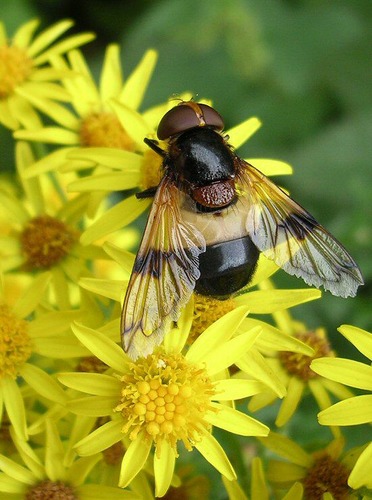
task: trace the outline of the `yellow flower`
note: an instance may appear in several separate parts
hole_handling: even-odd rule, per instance
[[[277,348],[280,352],[275,352],[267,345],[261,345],[260,351],[271,369],[273,375],[272,380],[277,380],[285,388],[286,393],[274,423],[279,427],[285,425],[292,417],[306,391],[309,390],[314,397],[320,409],[328,408],[331,404],[330,394],[341,399],[346,399],[352,395],[351,391],[339,383],[331,381],[317,375],[310,366],[313,359],[325,356],[330,360],[334,355],[324,330],[320,327],[314,331],[308,331],[302,323],[294,321],[287,310],[285,308],[272,313],[280,331],[296,339],[304,346],[308,346],[308,352],[291,348],[287,349]],[[248,407],[250,411],[256,411],[274,402],[278,393],[272,390],[252,397]],[[260,284],[268,292],[281,292],[281,290],[274,290],[267,281]],[[334,433],[339,432],[333,428]]]
[[[62,82],[72,101],[73,111],[60,104],[33,96],[28,96],[33,105],[55,122],[55,126],[40,127],[36,130],[20,130],[15,133],[15,138],[59,145],[58,149],[36,162],[27,172],[28,178],[49,171],[91,169],[96,166],[92,175],[85,180],[77,180],[70,185],[70,191],[80,191],[91,195],[90,216],[96,211],[100,201],[108,192],[133,188],[138,185],[140,166],[142,164],[143,136],[138,144],[134,136],[138,120],[146,123],[144,118],[136,111],[141,104],[149,81],[156,63],[157,55],[155,51],[148,50],[132,73],[123,81],[120,58],[120,51],[118,45],[110,45],[106,52],[98,88],[80,51],[73,51],[68,54],[69,65],[60,57],[55,57],[51,60],[56,71],[73,74]],[[123,108],[127,114],[123,116]]]
[[[106,254],[98,247],[82,247],[79,242],[80,228],[83,221],[88,200],[87,196],[82,195],[68,200],[64,197],[63,191],[56,177],[54,185],[48,178],[28,179],[23,179],[23,173],[33,162],[34,158],[29,145],[21,142],[16,145],[17,169],[23,184],[23,192],[21,196],[0,189],[0,219],[1,223],[0,232],[2,268],[6,271],[12,270],[25,271],[32,273],[49,270],[52,276],[51,284],[54,292],[53,300],[62,308],[67,309],[71,307],[71,294],[69,288],[71,283],[77,283],[78,278],[82,275],[89,275],[88,261],[101,258],[106,259]]]
[[[86,481],[87,476],[100,459],[99,455],[75,459],[72,463],[66,460],[66,454],[64,450],[66,443],[62,443],[56,425],[51,420],[46,419],[45,442],[42,451],[36,451],[26,442],[13,435],[14,442],[19,454],[16,461],[0,454],[0,468],[3,472],[0,483],[0,495],[4,494],[3,498],[12,498],[14,493],[19,498],[31,499],[46,498],[60,498],[86,500],[94,498],[102,498],[135,500],[143,498],[134,493],[115,487],[97,484]]]
[[[326,448],[309,453],[287,437],[271,432],[267,438],[259,438],[262,443],[273,452],[286,460],[270,460],[268,468],[267,477],[276,489],[281,490],[293,486],[296,482],[302,484],[303,490],[303,498],[311,500],[321,500],[325,498],[345,500],[358,498],[348,484],[348,478],[351,470],[350,463],[353,459],[353,451],[343,454],[344,441],[340,438],[333,440]],[[302,494],[299,490],[300,496],[293,497],[302,499]]]
[[[322,411],[318,415],[319,423],[323,425],[335,425],[340,426],[359,425],[365,423],[370,424],[372,420],[372,367],[368,364],[352,360],[339,358],[332,359],[322,358],[313,361],[311,365],[312,370],[327,379],[359,389],[368,391],[369,393],[348,398]],[[372,489],[372,443],[370,439],[358,460],[349,478],[349,485],[354,488],[365,486]],[[363,354],[371,361],[372,357],[372,334],[359,328],[349,325],[342,325],[338,330]]]
[[[39,20],[31,20],[20,27],[9,41],[3,22],[0,26],[0,122],[5,126],[11,129],[16,129],[21,125],[28,129],[40,126],[40,121],[32,106],[31,98],[35,98],[44,103],[55,100],[69,101],[69,97],[62,87],[52,82],[64,77],[66,73],[52,67],[47,63],[53,55],[62,54],[72,49],[88,42],[94,38],[93,34],[88,33],[71,36],[59,42],[53,43],[74,24],[71,20],[64,20],[57,23],[45,30],[35,37],[34,34],[39,25]]]
[[[66,398],[64,392],[54,379],[35,364],[35,360],[38,356],[55,357],[59,351],[59,358],[70,355],[75,356],[83,355],[84,351],[73,341],[69,347],[69,340],[65,333],[68,329],[71,321],[80,318],[80,313],[76,311],[56,312],[46,313],[34,319],[29,319],[43,299],[50,277],[49,273],[43,273],[33,280],[31,285],[21,294],[14,304],[7,302],[7,279],[1,280],[2,286],[0,293],[0,407],[4,406],[9,421],[13,426],[17,435],[24,440],[27,436],[25,408],[23,397],[25,386],[31,387],[37,394],[48,400],[63,404]],[[71,351],[73,343],[76,347]]]
[[[149,458],[153,446],[155,450],[153,461],[156,496],[162,496],[167,491],[173,476],[174,468],[180,441],[189,452],[195,447],[222,475],[233,481],[236,475],[222,447],[211,433],[212,427],[217,426],[230,432],[246,436],[268,434],[268,427],[227,405],[218,402],[238,399],[260,390],[248,381],[224,379],[221,374],[245,352],[252,346],[259,334],[259,328],[254,328],[234,338],[234,333],[247,313],[247,307],[237,308],[210,326],[195,342],[183,356],[182,351],[189,333],[191,304],[185,311],[176,328],[166,336],[164,344],[151,355],[132,362],[121,349],[105,335],[98,331],[79,325],[73,327],[78,339],[95,355],[112,368],[113,374],[59,374],[60,381],[69,387],[93,395],[68,403],[71,411],[84,415],[109,416],[113,419],[76,444],[79,455],[88,456],[97,453],[127,436],[130,442],[122,462],[119,486],[125,487],[133,480]]]

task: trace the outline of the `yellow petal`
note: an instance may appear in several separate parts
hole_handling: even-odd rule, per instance
[[[295,483],[290,489],[286,495],[281,499],[283,500],[302,500],[303,498],[303,485],[299,482],[295,482]]]
[[[103,334],[97,331],[82,325],[73,324],[72,329],[79,340],[96,356],[109,366],[120,373],[124,373],[129,360],[122,349]]]
[[[312,348],[294,337],[287,335],[277,328],[265,322],[248,317],[243,322],[240,328],[240,330],[248,329],[257,326],[261,326],[261,334],[256,342],[256,347],[257,347],[266,351],[282,351],[282,350],[301,353],[310,357],[314,352]]]
[[[238,307],[220,318],[206,329],[195,341],[190,348],[185,357],[190,361],[195,363],[199,362],[207,356],[211,349],[214,349],[231,338],[236,330],[244,319],[248,313],[248,308],[244,306]]]
[[[0,402],[2,402],[9,418],[10,423],[12,424],[17,436],[26,441],[28,438],[27,434],[25,410],[23,398],[16,381],[8,377],[4,377],[1,382],[0,389]]]
[[[168,441],[162,442],[160,458],[155,453],[154,458],[154,464],[155,486],[155,497],[163,497],[168,490],[171,483],[174,471],[175,463],[175,453]]]
[[[180,353],[184,347],[187,341],[188,336],[190,332],[193,320],[194,306],[193,295],[182,311],[179,319],[176,326],[174,327],[166,334],[163,342],[166,352],[171,353]]]
[[[141,114],[137,112],[128,106],[114,99],[109,102],[111,106],[115,112],[121,124],[125,130],[135,143],[140,150],[145,150],[145,146],[142,140],[152,131]]]
[[[372,423],[372,394],[357,396],[341,401],[322,411],[318,415],[318,420],[321,425],[334,425],[338,426],[357,425],[365,423]]]
[[[145,54],[137,66],[126,80],[119,96],[119,100],[126,103],[131,109],[137,109],[141,104],[150,79],[154,70],[158,56],[156,51],[150,49]]]
[[[249,283],[248,288],[250,289],[262,281],[267,279],[275,273],[280,269],[278,265],[272,260],[268,259],[260,252],[259,258],[256,269],[253,275],[252,281]]]
[[[248,498],[245,494],[237,481],[235,480],[232,481],[227,479],[225,476],[221,476],[223,482],[226,490],[228,494],[228,498],[231,500],[248,500]],[[252,496],[252,500],[266,500],[265,497],[253,498]]]
[[[65,19],[53,25],[44,31],[39,35],[35,39],[32,43],[28,48],[27,52],[30,58],[34,56],[41,51],[46,47],[52,43],[57,38],[66,31],[74,24],[72,20]]]
[[[237,479],[236,474],[225,452],[221,446],[215,438],[209,433],[205,433],[201,441],[194,444],[195,447],[211,465],[217,469],[221,474],[231,481]]]
[[[270,460],[267,474],[267,478],[275,484],[289,487],[291,485],[296,481],[299,481],[306,476],[306,469],[298,465],[276,460]]]
[[[134,195],[118,203],[108,210],[82,234],[80,241],[84,245],[89,244],[98,239],[131,223],[151,204],[151,200],[137,200]]]
[[[355,490],[365,486],[368,488],[372,488],[372,441],[363,451],[359,457],[350,475],[348,480],[348,484]]]
[[[312,379],[308,380],[308,385],[313,395],[317,402],[320,409],[328,408],[331,404],[331,400],[329,395],[327,391],[323,385],[321,379],[317,378],[318,379]]]
[[[102,102],[104,102],[111,98],[116,97],[119,95],[122,84],[122,74],[120,56],[120,47],[116,44],[112,44],[107,47],[105,54],[102,72],[101,71],[100,86],[100,93]]]
[[[3,455],[0,455],[0,467],[2,472],[12,478],[24,485],[32,485],[35,483],[35,479],[31,471],[20,465]]]
[[[122,280],[108,280],[92,278],[82,278],[79,282],[79,286],[83,288],[92,292],[117,301],[121,302],[124,296],[125,286]]]
[[[352,360],[340,358],[333,358],[327,357],[313,360],[311,364],[311,369],[320,375],[330,379],[352,387],[372,391],[372,367],[362,363]]]
[[[212,425],[223,429],[231,433],[238,434],[244,436],[267,436],[270,431],[268,427],[257,420],[245,414],[234,409],[218,403],[211,403],[212,408],[216,409],[217,412],[212,411],[207,413],[204,418]]]
[[[284,397],[286,393],[286,388],[276,372],[270,366],[262,355],[253,347],[249,352],[250,353],[245,354],[236,361],[236,365],[244,372],[252,377],[261,381],[274,391],[280,398]]]
[[[262,172],[265,176],[280,175],[285,175],[292,174],[293,170],[291,166],[287,163],[282,161],[270,159],[264,159],[260,158],[260,159],[255,158],[253,159],[249,159],[246,161]]]
[[[44,142],[53,144],[72,145],[79,145],[79,136],[74,132],[65,129],[60,127],[45,127],[38,130],[19,130],[14,133],[14,137],[17,139],[29,140],[39,142]]]
[[[214,386],[216,393],[213,399],[220,401],[242,399],[253,395],[263,391],[267,388],[262,382],[254,380],[236,379],[226,379],[217,381]]]
[[[78,442],[75,446],[75,448],[79,455],[84,456],[88,456],[96,454],[103,450],[108,448],[121,440],[122,436],[121,430],[123,423],[121,419],[108,422],[101,426],[93,432]]]
[[[299,466],[309,468],[312,464],[314,459],[311,455],[306,452],[298,445],[287,437],[283,435],[272,432],[270,432],[269,436],[265,438],[259,438],[262,443],[273,452]]]
[[[36,30],[40,23],[39,19],[33,19],[22,25],[20,27],[13,36],[13,40],[12,38],[13,45],[21,48],[25,48],[29,45],[32,38]]]
[[[25,318],[31,314],[40,303],[43,299],[44,294],[50,282],[51,277],[50,273],[46,272],[36,277],[33,281],[30,287],[25,290],[21,296],[17,301],[13,307],[13,311],[17,316],[21,318]],[[34,321],[30,323],[30,333],[34,325]]]
[[[302,395],[304,390],[304,382],[295,376],[291,378],[287,387],[287,394],[283,400],[279,411],[276,418],[275,423],[278,427],[282,427],[284,425],[288,422],[295,412],[301,400]]]
[[[35,391],[35,392],[48,399],[52,401],[63,405],[66,400],[66,396],[63,390],[59,384],[48,374],[38,367],[29,363],[25,363],[21,369],[20,374],[24,379],[30,387],[31,386]]]
[[[110,191],[108,192],[132,189],[137,187],[140,181],[140,174],[137,169],[133,170],[127,169],[120,172],[115,172],[97,175],[92,175],[73,182],[69,184],[68,189],[69,192],[75,192]]]
[[[89,396],[69,401],[66,406],[71,412],[77,415],[85,417],[96,417],[94,418],[102,417],[111,416],[113,412],[113,408],[117,407],[118,397],[93,396]]]
[[[224,343],[212,350],[206,355],[201,360],[205,365],[209,375],[213,376],[236,362],[244,354],[248,352],[260,334],[261,330],[259,326],[252,329],[229,340],[228,342]]]
[[[126,487],[132,480],[142,469],[149,455],[152,444],[151,440],[146,440],[139,434],[136,439],[132,441],[125,453],[121,466],[119,482],[119,487]]]
[[[321,294],[319,290],[308,288],[304,289],[300,289],[286,290],[282,289],[264,290],[249,292],[238,296],[234,299],[238,305],[246,305],[252,314],[268,314],[285,309],[320,298]]]
[[[35,65],[40,65],[45,63],[53,56],[61,54],[66,53],[77,47],[87,43],[95,39],[95,33],[84,33],[71,36],[52,46],[41,54],[33,59]]]
[[[229,137],[229,143],[233,145],[235,149],[239,148],[245,142],[260,128],[262,124],[260,120],[256,117],[252,117],[232,128],[226,131],[226,132]]]
[[[62,147],[32,164],[27,169],[23,170],[22,176],[26,179],[48,172],[58,170],[67,160],[67,156],[68,152],[76,148]]]
[[[251,500],[269,500],[269,493],[265,478],[262,461],[257,457],[253,458],[251,467],[252,469],[251,497]]]
[[[84,160],[88,160],[95,165],[98,164],[121,171],[128,169],[133,171],[137,170],[139,171],[143,161],[143,157],[137,153],[113,148],[95,147],[91,147],[87,148],[74,148],[68,156],[69,159]]]
[[[343,325],[338,328],[339,332],[345,337],[363,354],[371,360],[372,360],[372,335],[371,333],[354,326],[348,325]]]
[[[58,376],[59,381],[66,386],[91,395],[112,396],[119,395],[122,384],[118,379],[108,375],[96,373],[59,373]]]

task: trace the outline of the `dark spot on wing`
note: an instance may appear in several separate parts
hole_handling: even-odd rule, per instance
[[[314,228],[319,227],[318,222],[308,213],[303,213],[297,212],[289,215],[283,222],[283,227],[291,234],[300,240],[304,240],[307,236]]]

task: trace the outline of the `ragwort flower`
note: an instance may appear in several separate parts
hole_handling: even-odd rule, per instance
[[[138,120],[145,121],[137,110],[141,103],[156,63],[157,55],[155,51],[148,50],[132,73],[123,82],[119,46],[111,44],[106,51],[99,87],[95,82],[84,58],[80,51],[73,51],[68,54],[68,64],[61,56],[52,60],[55,71],[73,72],[73,77],[64,78],[62,82],[72,101],[73,111],[57,103],[29,96],[34,106],[55,122],[55,126],[40,127],[36,130],[20,130],[15,133],[15,138],[59,145],[58,149],[38,160],[27,172],[27,176],[34,176],[47,171],[93,169],[92,174],[85,180],[77,180],[70,185],[70,190],[91,194],[90,216],[96,211],[102,198],[112,191],[132,189],[138,185],[140,168],[142,163],[143,139],[138,144],[134,138],[138,125]],[[121,109],[127,110],[126,115]],[[129,212],[123,209],[124,214]]]
[[[0,189],[1,225],[0,233],[2,266],[5,271],[27,272],[31,274],[49,270],[52,276],[51,284],[55,295],[53,299],[61,309],[67,309],[71,307],[71,297],[69,286],[77,281],[81,275],[89,275],[88,263],[96,259],[108,257],[99,247],[82,247],[79,241],[80,229],[84,219],[88,198],[83,195],[72,197],[68,200],[64,197],[63,191],[56,178],[54,184],[46,177],[35,179],[23,179],[23,173],[33,162],[34,158],[29,144],[21,142],[16,145],[17,169],[22,182],[23,192],[21,196]]]
[[[303,396],[308,389],[314,397],[320,409],[328,408],[331,404],[330,394],[342,399],[346,399],[352,395],[351,391],[339,383],[325,379],[317,375],[311,368],[311,363],[313,359],[325,356],[329,359],[335,355],[328,340],[324,329],[319,328],[314,331],[308,331],[305,325],[292,319],[288,310],[284,309],[273,313],[274,318],[280,330],[286,334],[291,336],[309,347],[311,351],[307,353],[302,351],[285,350],[278,353],[262,345],[260,350],[275,376],[279,379],[286,389],[286,393],[276,418],[275,424],[280,427],[286,424],[294,414]],[[278,396],[272,390],[265,393],[252,397],[248,407],[252,411],[256,411],[274,402]],[[260,284],[270,290],[272,285],[265,282]]]
[[[71,321],[80,317],[77,311],[47,313],[34,319],[30,319],[38,305],[43,299],[50,277],[49,273],[43,273],[33,280],[30,285],[20,296],[14,304],[8,303],[6,292],[7,279],[0,281],[4,287],[0,291],[0,406],[5,408],[9,421],[13,426],[16,433],[22,440],[27,438],[25,406],[23,395],[23,389],[27,386],[32,388],[35,392],[48,400],[61,404],[65,402],[64,392],[52,377],[36,365],[30,358],[36,355],[53,356],[54,349],[58,349],[63,353],[67,352],[66,338],[57,339],[59,335],[69,328]],[[78,349],[74,354],[79,355],[82,351]]]
[[[370,424],[372,420],[372,369],[370,365],[353,360],[337,358],[332,359],[323,358],[312,361],[311,369],[326,379],[347,385],[359,389],[369,391],[365,394],[351,397],[335,404],[319,413],[318,417],[320,425],[328,425],[347,426],[351,425]],[[372,443],[369,439],[366,446],[358,460],[349,478],[349,485],[354,488],[365,486],[372,489]],[[372,334],[359,328],[349,325],[342,325],[338,330],[363,354],[371,361],[372,357]]]
[[[267,477],[276,489],[281,490],[291,487],[296,483],[302,483],[303,491],[303,498],[309,500],[321,500],[325,498],[340,500],[350,500],[359,498],[356,493],[348,484],[348,479],[354,458],[353,450],[343,454],[344,443],[342,438],[335,439],[325,448],[309,453],[287,437],[271,432],[267,438],[259,438],[262,443],[273,452],[286,460],[270,460],[268,468]],[[301,499],[302,494],[300,491],[301,496],[295,497]]]
[[[180,445],[190,452],[194,447],[218,470],[230,480],[235,479],[235,473],[223,449],[211,433],[212,427],[216,426],[241,435],[267,435],[268,427],[229,406],[216,402],[239,399],[260,390],[248,381],[227,379],[216,376],[222,372],[251,347],[259,334],[259,328],[252,329],[234,338],[234,333],[248,311],[245,307],[234,310],[209,327],[195,342],[184,355],[182,351],[189,333],[191,304],[187,309],[175,329],[166,336],[164,344],[147,357],[131,361],[122,349],[100,332],[81,326],[75,326],[74,331],[81,342],[94,354],[112,368],[113,374],[61,374],[58,378],[67,386],[94,395],[68,403],[71,410],[80,414],[108,415],[113,419],[77,443],[76,450],[81,455],[93,455],[127,436],[130,442],[123,459],[119,484],[124,487],[140,472],[154,447],[153,467],[156,495],[161,496],[167,491],[171,482]]]
[[[39,25],[39,20],[31,20],[20,27],[9,41],[3,22],[0,26],[0,123],[11,129],[16,129],[21,125],[27,128],[32,128],[40,126],[40,121],[32,106],[31,100],[34,98],[45,104],[54,100],[68,101],[69,97],[65,90],[53,82],[68,74],[52,67],[47,63],[53,55],[61,54],[88,42],[93,39],[94,35],[89,33],[74,35],[55,43],[58,38],[74,24],[71,20],[64,20],[57,23],[35,36],[34,34]]]

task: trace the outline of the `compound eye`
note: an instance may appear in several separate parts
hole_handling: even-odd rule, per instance
[[[192,128],[202,126],[208,126],[222,131],[224,124],[222,118],[216,110],[209,106],[204,104],[188,101],[190,102],[183,102],[170,110],[164,115],[159,124],[157,132],[157,135],[160,140],[164,140]]]

